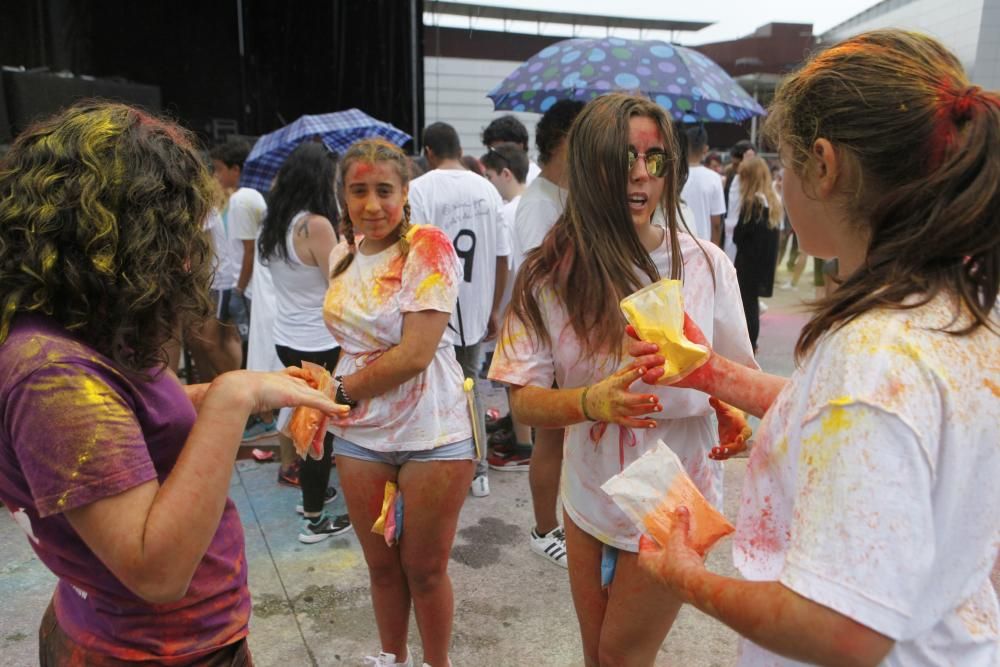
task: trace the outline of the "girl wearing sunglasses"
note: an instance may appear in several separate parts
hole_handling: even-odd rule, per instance
[[[669,118],[660,106],[642,98],[613,93],[591,102],[578,117],[568,137],[570,187],[564,213],[539,248],[528,254],[514,286],[511,305],[489,376],[510,385],[513,415],[525,423],[540,428],[565,428],[561,499],[564,507],[570,581],[587,665],[619,664],[651,665],[675,617],[681,601],[664,595],[649,574],[637,567],[639,533],[600,486],[662,439],[678,454],[704,495],[719,507],[722,499],[722,462],[708,458],[715,443],[708,397],[688,390],[643,387],[640,394],[631,389],[639,374],[623,354],[624,320],[617,305],[621,299],[663,276],[682,280],[686,309],[706,331],[711,344],[739,362],[756,369],[745,323],[735,271],[723,252],[714,246],[701,247],[678,223],[679,152]]]

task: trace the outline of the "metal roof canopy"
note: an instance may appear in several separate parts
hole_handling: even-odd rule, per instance
[[[531,10],[485,5],[479,5],[437,0],[427,0],[424,4],[424,11],[429,13],[476,18],[497,19],[507,21],[516,21],[613,28],[625,28],[643,30],[682,31],[698,31],[713,24],[709,22],[704,22],[616,17],[599,15]]]

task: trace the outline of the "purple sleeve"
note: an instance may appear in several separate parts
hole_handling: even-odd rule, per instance
[[[39,515],[45,517],[83,506],[105,497],[115,495],[157,477],[140,425],[125,395],[121,380],[98,368],[80,363],[49,363],[36,370],[10,391],[4,412],[17,462],[27,482]]]

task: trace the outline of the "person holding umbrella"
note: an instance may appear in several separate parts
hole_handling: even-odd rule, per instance
[[[571,591],[579,623],[586,665],[651,665],[682,603],[656,592],[655,579],[638,567],[639,531],[600,486],[663,439],[679,456],[703,494],[718,507],[722,498],[721,462],[708,458],[715,444],[707,396],[671,388],[631,389],[639,373],[623,361],[625,320],[616,306],[622,298],[665,276],[683,280],[684,303],[696,319],[711,331],[711,341],[741,363],[756,368],[745,325],[735,271],[721,250],[680,231],[678,212],[680,152],[669,117],[661,107],[645,98],[613,93],[590,102],[578,115],[568,137],[569,187],[565,210],[538,248],[528,254],[515,282],[512,300],[489,376],[510,385],[515,417],[534,427],[565,429],[561,491]],[[653,223],[661,210],[666,227]]]

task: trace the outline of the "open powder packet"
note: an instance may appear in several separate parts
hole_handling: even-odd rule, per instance
[[[324,451],[324,440],[329,419],[325,413],[317,409],[304,406],[299,406],[294,409],[291,418],[286,426],[286,434],[293,441],[297,454],[304,459],[308,456],[317,460],[322,458]],[[333,399],[335,392],[335,384],[330,374],[321,366],[304,360],[301,367],[309,373],[310,377],[307,381],[309,385]]]
[[[691,342],[683,335],[684,311],[680,280],[664,279],[645,287],[620,301],[620,307],[628,323],[632,325],[641,339],[657,344],[665,360],[664,367],[665,373],[657,383],[664,385],[679,381],[708,361],[710,352],[706,347]]]
[[[720,538],[734,531],[732,524],[708,502],[693,483],[676,454],[660,439],[653,449],[645,453],[621,472],[608,480],[601,487],[633,522],[639,530],[651,536],[661,545],[666,543],[674,521],[673,513],[681,504],[688,509],[690,518],[690,544],[703,557]]]

